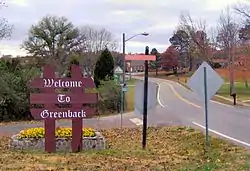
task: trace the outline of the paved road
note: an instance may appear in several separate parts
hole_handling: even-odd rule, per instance
[[[158,100],[160,105],[154,110],[148,112],[148,126],[184,125],[196,127],[204,130],[204,109],[196,96],[191,92],[177,83],[165,80],[153,78],[148,79],[159,84],[159,89]],[[250,128],[250,108],[244,107],[235,107],[218,103],[212,102],[209,105],[209,125],[210,131],[224,138],[229,139],[234,142],[250,148],[250,134],[249,136]],[[105,117],[98,119],[90,119],[84,120],[84,127],[92,127],[97,129],[102,128],[107,128],[120,127],[121,119],[120,115],[113,116]],[[20,124],[0,126],[0,134],[12,135],[25,128],[37,126],[43,126],[43,122],[38,124]],[[142,125],[142,116],[132,113],[123,114],[123,127],[134,127]],[[56,124],[59,126],[69,126],[72,124],[67,121],[60,121]],[[136,78],[142,78],[141,76]]]
[[[175,112],[175,118],[181,123],[185,125],[198,127],[199,128],[204,129],[204,110],[203,106],[196,95],[179,84],[175,82],[159,79],[154,78],[150,78],[150,80],[158,83],[160,88],[159,91],[159,100],[163,110],[166,114],[166,120],[169,112]],[[244,146],[250,148],[250,107],[236,107],[219,103],[212,101],[209,104],[209,119],[208,117],[209,127],[211,132],[236,143]]]

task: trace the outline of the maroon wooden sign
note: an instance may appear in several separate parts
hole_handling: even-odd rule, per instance
[[[83,78],[80,67],[76,65],[71,65],[71,78],[55,78],[55,72],[54,67],[49,65],[45,65],[43,73],[43,78],[37,78],[30,82],[29,84],[31,88],[39,88],[41,91],[41,93],[31,93],[30,96],[31,113],[34,119],[40,120],[44,120],[45,134],[45,151],[50,152],[56,152],[55,129],[55,119],[72,119],[72,152],[76,152],[81,151],[82,147],[82,131],[83,123],[81,119],[94,116],[96,112],[95,108],[88,106],[88,105],[97,103],[98,98],[97,93],[89,93],[85,91],[88,89],[92,89],[96,87],[92,78]],[[45,105],[41,108],[32,108],[32,104],[40,104]],[[60,90],[59,94],[56,90]],[[64,106],[68,104],[72,106]],[[59,107],[60,105],[64,105],[63,107]],[[63,90],[61,89],[67,89],[68,91]]]

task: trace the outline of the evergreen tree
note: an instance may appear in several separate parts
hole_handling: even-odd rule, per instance
[[[108,49],[109,48],[105,48],[102,52],[99,58],[96,63],[94,73],[94,81],[96,85],[97,88],[101,84],[101,80],[102,81],[113,79],[114,71],[114,61],[113,57],[111,53]]]

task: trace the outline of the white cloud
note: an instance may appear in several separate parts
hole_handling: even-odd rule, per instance
[[[246,2],[243,0],[210,0],[206,2],[205,8],[208,10],[210,10],[214,11],[218,10],[220,11],[222,9],[232,5],[239,2]]]
[[[118,41],[121,42],[122,34],[124,32],[129,36],[143,32],[148,32],[151,34],[147,37],[139,36],[134,39],[129,41],[126,50],[130,52],[144,51],[145,45],[152,47],[159,47],[161,51],[165,50],[169,43],[169,39],[177,25],[179,20],[180,13],[184,11],[189,11],[191,16],[195,19],[201,18],[206,19],[208,25],[215,25],[222,9],[237,2],[237,0],[154,0],[156,1],[148,0],[51,0],[8,0],[8,7],[0,11],[2,16],[6,17],[10,23],[15,25],[15,29],[13,31],[12,40],[8,41],[2,41],[0,52],[5,53],[9,52],[13,54],[24,53],[19,50],[19,46],[26,37],[28,29],[32,24],[36,24],[43,16],[49,14],[61,16],[65,16],[77,26],[86,25],[92,25],[100,27],[104,27],[113,33]]]
[[[29,4],[28,0],[10,0],[10,4],[11,4],[22,7],[28,7],[29,5]]]
[[[24,50],[20,49],[20,46],[18,45],[12,45],[4,44],[0,44],[0,52],[1,56],[4,55],[20,56],[25,56],[27,54]]]

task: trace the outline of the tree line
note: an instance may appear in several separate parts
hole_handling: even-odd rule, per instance
[[[30,56],[26,57],[27,62],[21,60],[23,58],[7,58],[0,60],[0,121],[19,120],[33,119],[30,113],[29,95],[32,91],[28,85],[28,82],[34,78],[42,76],[42,66],[47,63],[54,65],[56,67],[57,75],[61,77],[70,77],[70,70],[69,66],[72,64],[79,65],[83,68],[83,73],[88,74],[84,76],[93,76],[99,95],[99,100],[96,106],[98,114],[118,112],[120,107],[120,97],[121,87],[113,80],[114,70],[114,66],[121,63],[120,54],[116,52],[117,43],[111,32],[103,28],[98,29],[90,26],[83,26],[79,28],[73,25],[67,18],[47,15],[40,20],[37,25],[32,25],[28,33],[28,37],[23,43],[21,47],[28,51]],[[10,37],[13,28],[5,18],[0,21],[0,39]]]
[[[234,83],[233,70],[238,69],[243,71],[249,71],[250,67],[248,60],[250,56],[249,52],[250,24],[250,5],[248,4],[238,3],[221,11],[221,15],[218,18],[216,26],[210,26],[207,24],[205,19],[195,19],[188,13],[182,13],[179,19],[179,23],[172,36],[168,39],[171,45],[162,53],[163,65],[164,68],[172,67],[176,71],[177,66],[179,69],[185,68],[187,72],[196,70],[199,65],[202,61],[207,61],[215,68],[221,67],[220,62],[213,62],[217,59],[221,59],[224,61],[225,67],[229,68],[230,74],[230,94],[232,94],[234,90]],[[247,78],[244,79],[247,87]]]
[[[28,81],[41,74],[41,67],[46,63],[54,64],[60,76],[68,76],[68,64],[76,64],[81,66],[86,74],[93,77],[100,93],[102,101],[98,104],[102,112],[113,112],[119,109],[119,106],[121,87],[116,85],[113,80],[113,72],[115,64],[123,68],[123,55],[116,51],[118,43],[113,34],[104,28],[96,28],[88,26],[77,27],[65,17],[47,15],[40,20],[37,25],[32,25],[28,32],[28,36],[20,46],[30,54],[30,59],[35,59],[21,66],[20,59],[2,60],[0,62],[0,120],[26,119],[30,117],[28,100],[30,91],[26,84]],[[179,24],[171,37],[167,38],[171,45],[161,54],[156,48],[151,49],[151,54],[156,56],[156,61],[150,61],[150,68],[155,69],[156,75],[159,69],[170,70],[176,73],[182,68],[187,69],[187,72],[195,70],[201,61],[207,61],[214,65],[213,60],[218,58],[226,60],[229,68],[233,68],[236,62],[245,71],[250,69],[247,60],[249,49],[249,17],[250,15],[249,6],[245,4],[238,4],[232,8],[228,8],[221,13],[216,27],[208,27],[205,20],[194,20],[189,13],[181,13]],[[4,17],[0,21],[0,39],[9,38],[13,28]],[[231,86],[233,90],[233,76],[231,76]],[[4,7],[5,3],[1,3],[0,5]],[[238,17],[242,20],[236,19]]]

